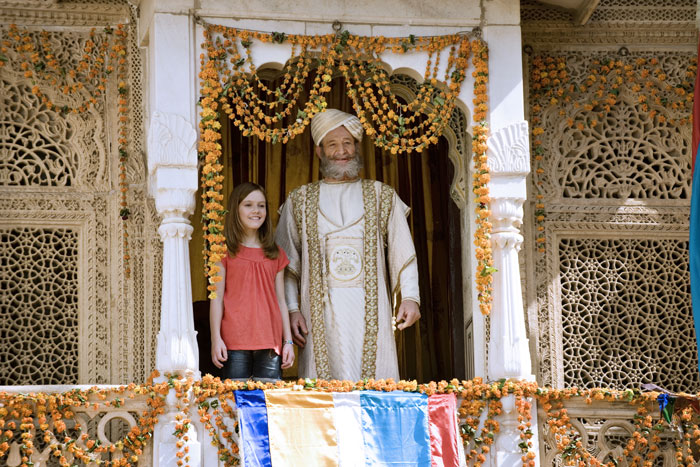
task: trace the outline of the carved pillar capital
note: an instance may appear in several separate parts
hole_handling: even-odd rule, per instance
[[[488,164],[490,172],[494,177],[513,176],[518,176],[525,177],[530,171],[529,142],[529,137],[528,122],[524,120],[518,122],[512,123],[493,132],[488,139]]]
[[[148,133],[148,158],[149,192],[155,199],[156,208],[163,217],[177,217],[185,219],[193,213],[195,205],[194,194],[197,189],[197,163],[196,146],[197,134],[193,125],[184,118],[176,114],[160,112],[154,112],[151,116],[151,121]]]

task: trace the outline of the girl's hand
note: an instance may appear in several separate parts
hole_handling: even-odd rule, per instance
[[[293,345],[291,344],[284,344],[282,354],[282,363],[281,368],[284,369],[290,368],[293,365],[295,357]]]
[[[218,368],[222,368],[224,363],[227,359],[227,349],[225,344],[223,340],[219,337],[212,340],[211,351],[211,356],[213,364]]]

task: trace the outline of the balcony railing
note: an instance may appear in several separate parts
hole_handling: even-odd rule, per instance
[[[218,466],[226,456],[234,466],[240,462],[240,441],[230,383],[183,383],[170,381],[160,385],[131,388],[112,386],[0,386],[0,465],[41,467],[60,465],[119,465],[122,461],[138,467],[177,465],[178,461],[194,466]],[[468,465],[499,466],[533,465],[554,466],[567,465],[652,466],[697,465],[700,437],[698,414],[692,406],[697,402],[692,396],[676,399],[676,412],[669,411],[672,422],[665,421],[654,398],[630,392],[629,400],[619,391],[588,393],[584,396],[544,397],[538,388],[536,397],[529,399],[513,395],[513,389],[526,387],[515,382],[504,390],[503,383],[479,386],[493,389],[474,399],[458,399],[458,426],[465,440],[464,449]],[[539,398],[538,412],[533,408],[532,430],[528,429],[523,403],[533,403]]]

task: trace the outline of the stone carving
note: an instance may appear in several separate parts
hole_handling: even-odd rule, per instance
[[[634,0],[602,0],[595,8],[585,27],[574,27],[574,15],[571,11],[555,8],[534,0],[521,0],[521,18],[524,43],[533,48],[548,50],[565,49],[573,45],[583,45],[589,49],[597,47],[605,50],[612,44],[628,46],[634,44],[645,48],[652,44],[667,45],[683,45],[696,44],[697,29],[695,21],[697,7],[694,0],[680,0],[673,2],[662,0],[652,0],[641,2]]]
[[[78,324],[79,320],[78,269],[79,234],[75,229],[63,228],[1,227],[0,232],[0,275],[3,279],[3,291],[0,295],[0,329],[4,330],[0,335],[0,386],[17,384],[30,385],[60,384],[69,381],[77,381],[79,372],[78,357]]]
[[[623,57],[607,52],[563,50],[561,44],[551,44],[551,55],[565,54],[569,82],[576,89],[569,103],[529,102],[541,107],[542,149],[541,173],[533,173],[531,193],[544,195],[541,202],[531,197],[526,207],[525,252],[529,291],[528,323],[530,336],[536,335],[539,381],[557,386],[606,386],[624,389],[649,380],[679,391],[694,390],[698,383],[688,288],[687,247],[688,210],[690,191],[689,162],[690,126],[668,123],[686,117],[689,111],[669,105],[640,107],[639,93],[623,82],[619,87],[617,103],[601,117],[597,110],[591,111],[573,103],[589,103],[596,99],[593,89],[578,91],[580,84],[585,86],[591,60],[621,60],[632,65],[640,58],[656,58],[666,80],[658,87],[660,98],[670,101],[676,85],[685,80],[691,53],[647,50]],[[537,226],[545,230],[545,253],[537,253],[534,238]],[[545,205],[546,216],[540,224],[531,226],[538,201]],[[637,335],[658,336],[638,340]],[[616,352],[605,346],[615,342]],[[595,118],[599,125],[589,125]]]
[[[625,402],[613,403],[594,400],[590,403],[580,398],[564,402],[564,406],[570,419],[573,430],[572,436],[581,444],[582,450],[589,452],[593,457],[603,464],[631,465],[631,456],[624,456],[624,449],[635,431],[635,419],[637,408]],[[554,466],[561,465],[567,461],[557,448],[557,441],[544,417],[540,417],[540,433],[545,433],[543,451],[544,455],[540,465],[545,466]],[[672,466],[677,464],[674,443],[678,435],[670,430],[660,433],[659,450],[653,453],[653,465],[664,466]]]
[[[159,112],[154,112],[151,117],[151,122],[148,134],[148,172],[151,176],[157,168],[162,166],[175,167],[197,167],[196,146],[197,134],[191,123],[181,116],[175,114]]]
[[[562,359],[565,385],[585,388],[600,387],[636,387],[645,382],[652,382],[670,390],[678,392],[698,386],[697,356],[694,343],[688,276],[687,241],[659,238],[560,238],[559,243],[560,298],[563,330]]]
[[[32,83],[6,63],[0,81],[0,232],[12,234],[13,242],[0,245],[2,264],[7,259],[29,276],[11,274],[20,290],[36,288],[32,280],[44,266],[40,257],[22,254],[11,245],[38,245],[50,252],[52,235],[62,234],[71,256],[53,282],[48,276],[34,294],[47,290],[42,299],[43,322],[54,322],[64,338],[59,342],[45,340],[51,335],[38,326],[21,325],[14,339],[34,345],[24,354],[30,354],[39,346],[49,348],[54,361],[64,362],[66,370],[56,371],[39,359],[23,363],[11,372],[0,369],[2,375],[31,375],[24,379],[17,378],[4,384],[68,384],[121,383],[144,381],[154,366],[160,292],[160,259],[162,250],[157,231],[158,220],[145,193],[145,165],[142,158],[141,65],[136,39],[137,9],[115,0],[111,6],[96,5],[90,9],[92,16],[116,8],[121,12],[119,23],[129,17],[129,88],[133,90],[130,119],[130,156],[127,175],[130,184],[129,203],[133,218],[126,224],[117,216],[119,205],[115,190],[118,156],[112,142],[116,140],[116,89],[113,77],[108,83],[106,99],[85,113],[63,116],[39,104],[31,92]],[[48,38],[62,63],[77,64],[87,35],[84,30],[73,32],[67,28],[50,32]],[[120,246],[124,227],[129,229],[132,259],[147,257],[148,261],[133,260],[131,280],[125,277]],[[32,309],[33,293],[12,293],[12,308]],[[43,24],[50,23],[57,9],[65,12],[66,2],[44,5]],[[28,17],[20,24],[31,24],[39,12],[23,2],[15,14]],[[46,85],[45,90],[56,104],[73,104],[72,97],[54,92]],[[66,280],[74,281],[60,286],[64,294],[50,292],[60,280]],[[63,296],[69,291],[75,294],[75,300],[65,305]],[[0,316],[7,316],[10,305],[2,301]],[[76,15],[86,8],[69,5]],[[56,24],[71,25],[58,18]],[[0,12],[7,4],[0,2]]]
[[[81,26],[112,25],[123,22],[129,17],[129,7],[127,3],[113,0],[106,0],[96,4],[91,8],[85,8],[85,3],[93,3],[88,1],[72,2],[57,0],[48,1],[34,0],[0,0],[0,15],[6,23],[10,23],[42,26],[49,24],[64,26]]]
[[[497,130],[488,138],[488,163],[491,173],[495,175],[523,175],[529,173],[530,169],[529,164],[529,142],[528,125],[527,121],[522,121]]]

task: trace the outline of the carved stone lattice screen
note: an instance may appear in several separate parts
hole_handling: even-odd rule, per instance
[[[43,29],[50,30],[49,39],[60,63],[77,65],[90,28],[127,22],[130,102],[129,128],[128,201],[132,216],[126,224],[119,217],[117,133],[117,104],[116,76],[108,82],[106,97],[85,113],[62,115],[40,103],[30,90],[34,84],[39,84],[56,105],[79,106],[88,95],[67,96],[44,83],[33,83],[9,63],[0,69],[0,271],[0,385],[121,383],[145,381],[154,365],[160,303],[161,247],[157,232],[159,220],[152,202],[147,196],[143,144],[142,87],[142,65],[136,37],[138,10],[124,1],[92,2],[89,9],[70,2],[47,2],[42,10],[0,3],[0,28],[13,23],[36,34]],[[124,273],[122,239],[124,227],[128,228],[131,259],[131,278]]]
[[[566,383],[580,387],[608,387],[650,381],[675,392],[697,385],[697,357],[694,346],[689,346],[695,339],[692,323],[687,257],[688,242],[663,238],[561,238],[558,243],[559,272],[563,351],[563,370]]]
[[[683,82],[697,46],[694,1],[684,0],[673,4],[651,0],[602,0],[586,26],[573,28],[571,16],[530,1],[523,1],[523,35],[529,79],[537,57],[550,57],[565,62],[567,102],[538,96],[529,82],[529,114],[539,116],[543,134],[531,135],[533,172],[526,210],[524,261],[528,326],[539,382],[556,386],[638,388],[641,383],[652,382],[676,391],[696,391],[700,382],[690,302],[687,243],[690,196],[690,126],[677,121],[688,117],[690,109],[669,105],[678,98],[675,87]],[[644,67],[651,69],[638,88],[625,79],[616,90],[616,101],[609,111],[601,112],[601,106],[586,107],[600,97],[588,81],[594,61],[605,63],[613,59],[637,73]],[[651,89],[656,89],[663,104],[655,104]],[[540,220],[536,220],[536,210],[545,212]],[[604,75],[611,82],[614,74]]]
[[[28,384],[50,384],[57,381],[78,381],[78,337],[79,307],[77,267],[79,247],[77,231],[70,229],[15,228],[0,231],[0,274],[3,292],[0,296],[0,307],[4,310],[0,315],[0,372],[4,381]]]

